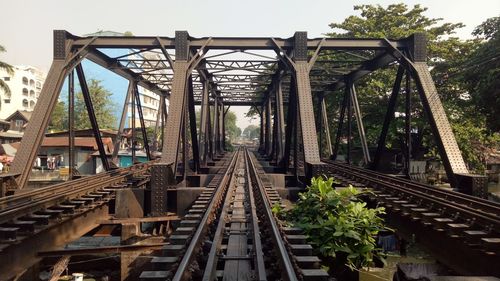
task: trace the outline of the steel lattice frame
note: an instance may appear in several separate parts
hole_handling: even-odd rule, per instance
[[[369,73],[392,64],[399,64],[414,77],[427,116],[438,145],[448,175],[452,181],[457,173],[468,173],[426,65],[425,36],[418,34],[400,40],[337,38],[323,38],[307,39],[307,32],[298,32],[291,38],[204,37],[200,38],[191,37],[186,31],[177,31],[174,37],[137,36],[133,37],[79,37],[62,30],[55,30],[54,35],[54,59],[45,84],[13,165],[12,172],[18,174],[17,181],[19,188],[25,187],[34,160],[48,124],[64,80],[83,59],[87,59],[129,80],[133,87],[129,87],[129,92],[140,86],[168,99],[170,104],[168,115],[164,111],[160,120],[166,119],[161,162],[171,168],[170,185],[175,183],[175,174],[184,178],[189,171],[188,165],[178,165],[194,159],[193,173],[224,150],[224,117],[229,106],[255,106],[261,115],[261,149],[286,170],[293,164],[295,172],[305,169],[306,174],[311,170],[310,165],[321,164],[312,96],[316,92],[323,94],[345,87],[347,99],[344,106],[350,114],[353,106],[360,126],[361,115],[354,88],[355,82]],[[380,139],[378,152],[374,156],[374,164],[378,161],[381,149],[385,144],[386,124],[390,123],[391,104],[389,104],[388,116]],[[194,114],[194,105],[202,105],[202,126],[197,130]],[[321,103],[320,131],[328,126],[324,99]],[[109,49],[127,49],[126,54],[113,57],[106,54]],[[370,160],[368,149],[364,148],[365,159]],[[329,150],[334,155],[336,151],[328,141]],[[190,130],[191,140],[187,140],[187,130]],[[285,119],[285,106],[289,115]],[[131,99],[135,94],[127,94]]]

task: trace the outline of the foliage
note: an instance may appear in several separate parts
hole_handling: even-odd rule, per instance
[[[58,101],[54,108],[48,128],[49,131],[63,131],[68,130],[68,115],[65,103],[62,101]]]
[[[474,105],[474,112],[477,117],[477,112],[486,117],[486,127],[493,132],[500,132],[500,118],[498,118],[500,111],[500,17],[495,17],[487,20],[480,25],[472,33],[485,41],[466,58],[462,68],[464,70],[461,78],[465,81],[466,87]]]
[[[231,144],[237,138],[241,135],[241,130],[236,124],[237,117],[236,116],[234,112],[230,111],[228,111],[225,116],[225,129],[226,137],[230,140]]]
[[[458,140],[465,138],[460,135],[464,130],[470,133],[475,132],[476,140],[486,140],[494,136],[491,131],[499,131],[498,111],[500,99],[499,65],[498,18],[492,18],[476,29],[475,34],[489,41],[481,43],[481,38],[470,40],[461,40],[453,36],[456,29],[464,26],[460,23],[443,23],[441,18],[430,18],[424,15],[427,8],[417,5],[410,7],[401,3],[383,7],[379,5],[358,5],[353,8],[361,14],[347,17],[343,22],[329,24],[334,31],[326,35],[333,37],[380,38],[402,39],[419,31],[427,35],[428,61],[439,95]],[[379,136],[386,107],[379,104],[387,104],[396,72],[395,65],[377,71],[357,81],[356,86],[368,142],[370,146],[375,146]],[[414,136],[414,149],[423,143],[431,150],[437,150],[433,137],[429,132],[428,122],[417,94],[416,88],[412,85],[412,125]],[[459,142],[465,160],[472,169],[481,170],[483,165],[478,160],[477,150],[469,138],[466,142]],[[386,143],[390,147],[397,147],[401,145],[402,130],[405,118],[395,118],[391,125]],[[329,120],[335,122],[338,114],[338,107],[342,93],[327,97]],[[404,96],[399,96],[396,111],[404,111]],[[478,125],[485,126],[491,130],[476,130]],[[413,156],[423,155],[422,151],[413,150]],[[482,142],[480,146],[486,146],[489,142]],[[355,145],[359,141],[355,133]],[[334,55],[325,54],[332,59]],[[463,75],[465,69],[470,69]]]
[[[88,85],[89,90],[96,118],[100,129],[112,129],[116,127],[116,117],[113,113],[115,109],[116,105],[113,101],[111,92],[102,86],[100,80],[91,79]],[[88,115],[82,92],[81,91],[75,94],[75,110],[74,114],[75,118],[75,129],[87,129],[92,127]],[[49,129],[55,131],[62,131],[68,129],[67,120],[67,104],[63,101],[59,101],[54,110],[51,117],[51,121],[49,125]]]
[[[259,138],[260,134],[260,126],[252,125],[248,125],[243,131],[243,136],[250,140],[252,140],[256,138]]]
[[[346,258],[345,263],[353,269],[371,265],[375,256],[379,256],[380,250],[376,248],[376,242],[375,238],[379,231],[386,229],[380,216],[385,213],[384,208],[368,209],[365,204],[357,198],[362,193],[352,186],[338,191],[333,188],[334,178],[325,179],[319,177],[311,179],[311,184],[304,193],[299,194],[299,199],[293,208],[285,213],[285,217],[304,230],[309,238],[309,242],[323,255],[339,259]],[[274,212],[279,212],[279,209],[274,208]]]
[[[14,71],[13,67],[10,64],[0,61],[0,70],[2,70],[6,71],[7,74],[12,75],[13,75]],[[2,79],[0,79],[0,89],[2,89],[7,97],[11,95],[11,93],[10,89],[6,82]],[[0,53],[4,52],[7,50],[2,46],[0,44]]]

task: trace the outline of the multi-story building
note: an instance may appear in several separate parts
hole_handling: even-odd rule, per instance
[[[158,109],[160,101],[158,95],[146,89],[139,87],[140,99],[143,115],[145,127],[150,127],[155,126],[157,118]],[[141,126],[138,112],[136,110],[136,128]],[[131,111],[129,106],[129,125],[131,125],[132,118],[131,117]]]
[[[4,80],[10,89],[11,93],[9,95],[0,88],[0,119],[5,119],[18,110],[23,111],[33,111],[43,86],[46,76],[44,72],[33,66],[13,66],[14,70],[13,75],[9,74],[3,70],[0,70],[0,79]]]

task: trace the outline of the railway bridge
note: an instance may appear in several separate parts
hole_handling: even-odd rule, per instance
[[[405,237],[415,237],[436,259],[459,275],[500,277],[500,205],[484,199],[485,177],[468,173],[427,65],[426,37],[418,33],[404,39],[307,38],[307,32],[297,32],[290,38],[256,37],[192,37],[185,31],[177,31],[174,37],[147,36],[121,37],[92,36],[80,37],[63,30],[54,30],[53,63],[9,174],[2,175],[2,195],[0,202],[0,279],[32,280],[42,259],[56,258],[52,276],[67,265],[68,256],[119,253],[121,280],[326,280],[330,278],[300,228],[288,227],[275,217],[271,209],[285,199],[293,201],[314,176],[332,176],[348,185],[372,190],[369,200],[386,207],[388,221]],[[34,189],[27,188],[30,173],[64,84],[68,87],[69,181],[55,185]],[[113,155],[106,155],[82,60],[88,60],[128,80],[128,86]],[[412,155],[412,112],[415,98],[419,100],[453,191],[442,190],[432,186],[412,181],[408,177]],[[376,149],[368,148],[361,104],[356,91],[356,82],[382,69],[397,69],[387,104],[380,104],[386,111]],[[74,120],[75,86],[79,84],[105,172],[80,178],[75,171]],[[253,106],[260,117],[260,139],[258,147],[240,147],[231,153],[226,146],[225,119],[229,107]],[[405,122],[401,130],[404,134],[405,176],[388,175],[380,172],[388,134],[399,99],[404,100]],[[119,169],[116,164],[118,149],[129,111],[132,115],[132,139],[142,137],[148,161]],[[154,139],[148,139],[139,94],[139,86],[160,96]],[[84,235],[110,235],[118,229],[120,242],[112,245],[80,248],[61,248]],[[330,132],[326,102],[331,95],[338,95],[338,115],[335,119],[336,132]],[[157,240],[145,239],[140,226],[148,223],[162,226],[155,232]],[[354,138],[362,149],[362,164],[358,165],[353,156]],[[341,160],[339,151],[342,145],[346,147]],[[196,117],[196,107],[200,108],[200,121]],[[135,119],[141,123],[136,129]]]

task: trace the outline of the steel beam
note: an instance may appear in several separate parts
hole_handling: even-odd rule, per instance
[[[352,103],[354,111],[356,121],[361,144],[364,158],[365,165],[368,165],[371,161],[367,142],[363,123],[361,111],[357,97],[357,95],[354,84],[353,82],[350,86],[350,96]]]
[[[307,32],[297,32],[294,37],[295,41],[294,56],[294,75],[296,80],[297,100],[299,110],[298,115],[300,119],[300,124],[304,153],[304,159],[307,164],[317,164],[321,162],[319,154],[315,122],[312,99],[311,87],[309,74],[310,66],[307,55]]]
[[[187,110],[189,117],[189,121],[191,140],[191,144],[193,157],[194,167],[194,172],[198,172],[200,165],[200,149],[198,141],[197,131],[196,124],[196,115],[195,110],[193,93],[192,76],[190,76],[188,80],[188,110]],[[189,165],[186,165],[186,169],[187,167]]]
[[[76,71],[83,96],[87,111],[98,148],[100,157],[105,171],[109,171],[110,167],[102,139],[99,127],[93,106],[91,96],[81,64],[76,65]]]
[[[112,161],[118,166],[118,154],[124,128],[128,113],[130,99],[132,94],[133,89],[132,87],[132,83],[129,81],[126,97],[125,98],[121,116],[118,130],[117,135],[114,146],[112,157]]]
[[[174,63],[174,75],[170,99],[169,114],[166,125],[164,135],[167,136],[163,146],[162,153],[161,162],[170,165],[172,170],[172,174],[175,176],[177,172],[178,156],[180,146],[182,119],[185,112],[186,102],[187,84],[189,73],[189,67],[188,36],[187,32],[181,31],[176,31],[176,59]]]
[[[143,144],[146,152],[146,156],[148,161],[151,159],[151,155],[148,138],[144,120],[143,115],[141,102],[140,98],[140,94],[138,90],[137,84],[135,84],[134,95],[135,93],[136,105],[137,111],[139,115],[139,119],[141,126],[141,130],[143,138]]]
[[[372,169],[378,170],[378,166],[380,162],[381,157],[386,145],[386,141],[387,135],[389,128],[389,126],[394,117],[395,109],[398,95],[400,91],[402,78],[404,73],[404,66],[400,65],[397,72],[395,81],[393,87],[392,92],[389,98],[386,114],[384,119],[383,124],[379,138],[376,153],[375,151],[374,159],[372,163]]]
[[[334,160],[336,160],[338,154],[342,133],[343,129],[343,125],[345,117],[345,113],[347,106],[349,98],[349,92],[347,87],[344,92],[344,96],[340,106],[340,110],[338,122],[337,130],[334,147],[333,149],[332,158]]]
[[[209,100],[209,83],[206,79],[203,82],[202,104],[201,108],[200,125],[199,144],[200,148],[200,157],[201,157],[200,161],[202,166],[207,166],[208,150],[209,143],[207,139],[208,122]]]
[[[333,154],[333,150],[332,147],[330,131],[329,126],[328,118],[325,100],[323,95],[322,94],[321,105],[321,110],[322,122],[325,129],[326,139],[326,143],[329,155],[328,156],[329,159]]]
[[[266,117],[265,118],[266,122],[265,127],[265,153],[268,157],[269,156],[271,152],[272,132],[271,113],[271,99],[270,101],[269,97],[265,103],[265,113]]]
[[[275,124],[277,125],[276,134],[276,139],[277,149],[276,153],[277,157],[277,163],[280,163],[282,160],[284,152],[284,145],[285,129],[284,120],[283,95],[282,90],[281,81],[277,81],[276,85],[275,96],[275,102],[276,106],[275,117],[277,120]]]
[[[72,45],[72,41],[66,39],[68,35],[65,31],[54,31],[54,58],[38,100],[26,129],[10,171],[14,174],[20,174],[16,179],[18,189],[24,188],[28,181],[32,166],[37,156],[38,150],[43,140],[50,118],[54,108],[57,103],[58,97],[66,76],[69,71],[66,67],[66,60],[69,56]]]
[[[207,41],[211,38],[210,49],[234,49],[255,50],[270,49],[275,46],[273,40],[277,42],[279,47],[285,50],[290,50],[294,48],[294,44],[293,37],[285,39],[281,38],[251,37],[206,37],[202,38],[191,38],[189,43],[191,48],[199,48],[205,45]],[[157,47],[159,44],[167,49],[175,48],[176,44],[175,38],[150,36],[137,36],[135,37],[100,37],[91,43],[91,46],[98,48],[129,48],[138,49],[152,47]],[[385,49],[386,45],[384,39],[348,38],[350,39],[340,38],[317,38],[307,40],[307,49],[311,50],[315,50],[320,41],[325,40],[323,48],[327,50],[347,49],[348,50],[372,50]],[[71,35],[75,42],[75,47],[82,47],[86,45],[91,41],[92,37],[80,37]],[[392,40],[393,44],[399,48],[403,48],[407,47],[407,43],[405,39],[400,40]]]
[[[74,122],[74,100],[75,102],[74,95],[74,71],[71,71],[68,76],[68,136],[69,146],[68,151],[69,171],[69,175],[68,180],[72,180],[75,173],[75,145]]]
[[[408,178],[410,178],[410,166],[412,150],[411,137],[411,74],[407,69],[406,73],[405,98],[405,135],[406,149],[405,156],[406,154],[405,169]]]

